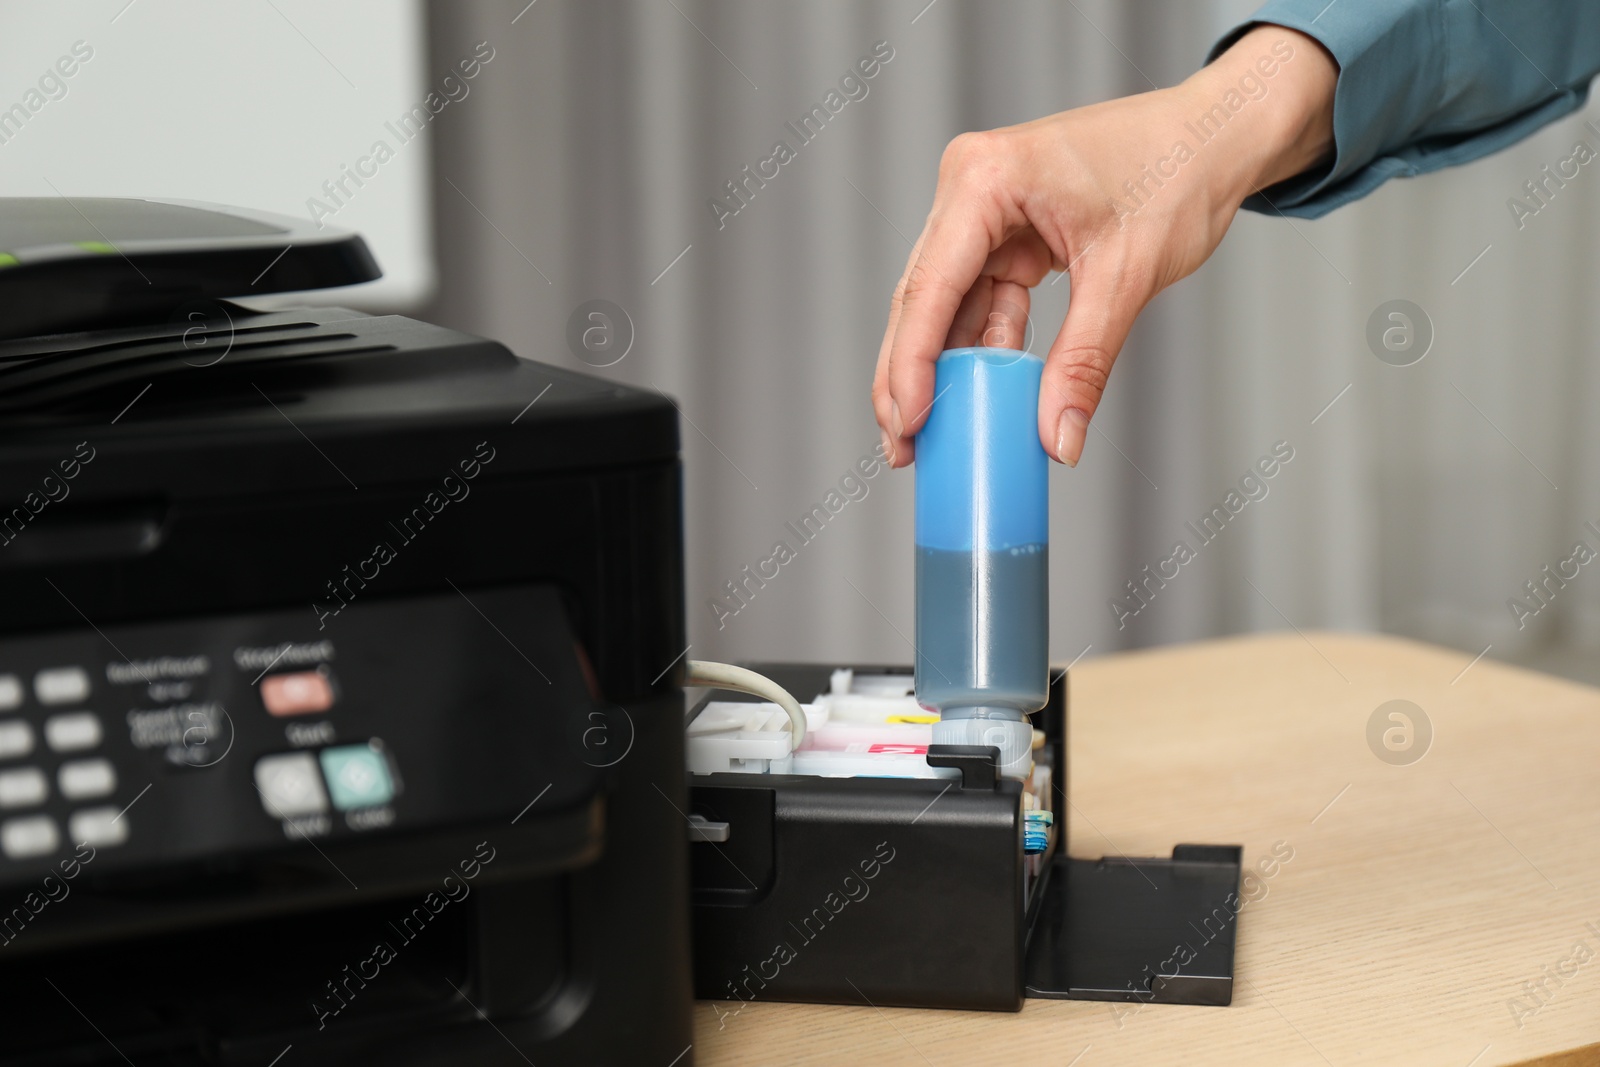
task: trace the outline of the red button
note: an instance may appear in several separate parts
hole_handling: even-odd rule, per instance
[[[282,717],[320,713],[328,710],[334,702],[334,693],[328,677],[320,671],[299,672],[268,675],[260,683],[261,696],[266,710],[275,717]]]

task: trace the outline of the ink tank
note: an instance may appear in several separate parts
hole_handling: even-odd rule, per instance
[[[931,734],[934,744],[994,745],[999,748],[1002,775],[1025,778],[1031,766],[1032,727],[1027,715],[1045,706],[1048,686],[1048,461],[1036,431],[1042,359],[1011,349],[963,348],[942,352],[936,366],[934,402],[916,441],[915,473],[916,609],[915,690],[918,704],[941,715]]]

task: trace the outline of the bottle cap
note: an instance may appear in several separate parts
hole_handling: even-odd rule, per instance
[[[1026,779],[1032,770],[1032,724],[1025,719],[1017,720],[994,718],[959,718],[942,720],[932,725],[932,743],[936,745],[970,745],[993,746],[999,749],[999,774],[1003,777]]]

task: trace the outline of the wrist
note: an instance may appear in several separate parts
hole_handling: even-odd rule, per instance
[[[1189,119],[1184,130],[1205,144],[1200,150],[1212,156],[1213,195],[1232,209],[1254,192],[1304,172],[1330,158],[1333,150],[1332,109],[1339,68],[1319,42],[1296,31],[1274,25],[1260,25],[1248,31],[1223,54],[1176,88]]]

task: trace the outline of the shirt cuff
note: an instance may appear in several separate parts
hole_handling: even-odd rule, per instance
[[[1272,0],[1218,41],[1206,61],[1214,60],[1250,28],[1263,24],[1283,26],[1311,37],[1329,51],[1339,68],[1333,111],[1334,156],[1330,162],[1279,183],[1245,200],[1244,208],[1313,219],[1368,193],[1390,177],[1418,173],[1403,157],[1383,157],[1384,150],[1416,129],[1436,107],[1444,80],[1443,31],[1436,5],[1399,2],[1378,5],[1329,3],[1325,0]]]

